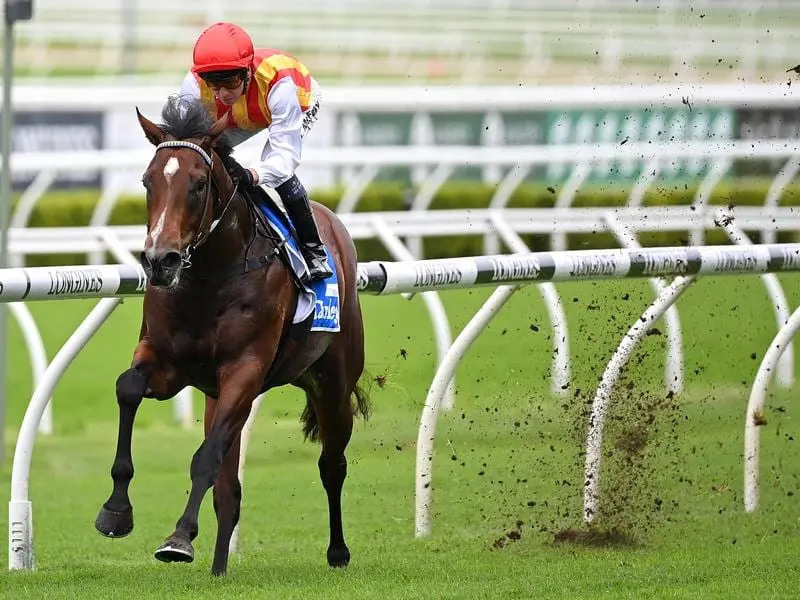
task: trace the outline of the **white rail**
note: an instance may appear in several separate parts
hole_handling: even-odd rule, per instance
[[[409,260],[411,256],[399,238],[412,232],[421,237],[458,234],[468,231],[473,235],[499,236],[513,252],[529,252],[519,235],[560,232],[583,233],[610,230],[628,247],[632,247],[635,233],[650,231],[679,231],[737,227],[746,230],[769,232],[800,230],[800,207],[739,207],[726,211],[726,218],[721,217],[716,207],[666,206],[662,207],[578,208],[513,209],[443,210],[420,212],[353,213],[340,215],[354,239],[380,239],[397,260]],[[108,227],[50,228],[15,228],[10,231],[10,255],[16,265],[24,264],[25,258],[39,254],[86,253],[90,258],[103,257],[108,250],[120,261],[136,265],[132,255],[143,250],[145,226],[112,226]],[[570,362],[569,339],[566,318],[558,293],[551,282],[537,285],[545,303],[552,328],[554,346],[552,388],[555,394],[565,393],[569,382]],[[681,333],[676,307],[667,310],[668,354],[665,373],[665,388],[678,394],[682,387]],[[443,305],[434,291],[421,294],[431,320],[440,363],[451,342],[450,324]],[[788,305],[774,275],[762,275],[774,304],[779,328],[788,316]],[[175,405],[176,419],[188,427],[193,422],[191,392],[187,389],[180,394]],[[778,381],[783,388],[792,386],[793,355],[790,348],[781,360]],[[33,369],[41,362],[43,353],[34,342],[39,330],[31,330],[26,337]],[[449,409],[453,404],[453,396],[446,396],[442,406]],[[742,244],[743,231],[732,240]],[[43,431],[50,431],[44,420]],[[622,229],[629,233],[620,238]]]
[[[798,91],[782,82],[778,83],[685,84],[568,85],[519,86],[491,85],[404,85],[400,94],[396,86],[325,86],[325,107],[333,111],[422,112],[483,111],[521,111],[608,108],[626,108],[645,109],[685,107],[684,99],[690,102],[693,108],[725,106],[747,108],[793,108],[797,107]],[[108,84],[98,83],[89,85],[84,81],[61,83],[49,81],[40,83],[25,82],[14,85],[12,102],[28,111],[88,112],[114,110],[131,111],[134,105],[145,111],[160,111],[167,97],[177,92],[178,83],[166,85],[149,85],[118,83]]]
[[[676,275],[670,294],[661,296],[638,324],[633,337],[639,337],[674,300],[691,279],[699,275],[800,271],[800,243],[744,246],[630,249],[503,255],[393,263],[373,262],[359,264],[358,287],[360,292],[380,295],[491,286],[498,288],[456,339],[438,368],[426,399],[418,436],[416,490],[416,532],[419,537],[430,531],[431,482],[435,426],[439,407],[456,367],[472,342],[519,285],[530,283]],[[9,569],[34,569],[32,510],[28,492],[29,473],[37,426],[54,387],[67,367],[124,296],[144,293],[146,277],[140,267],[128,264],[0,270],[0,302],[62,298],[103,298],[55,357],[33,395],[21,427],[14,456],[9,513]],[[602,443],[603,401],[595,403],[587,453],[587,485],[596,490],[599,478],[599,449]],[[605,378],[597,397],[610,395],[611,378]],[[596,511],[597,495],[592,494],[584,508]],[[624,364],[626,350],[621,350],[619,359],[612,370],[618,371]]]

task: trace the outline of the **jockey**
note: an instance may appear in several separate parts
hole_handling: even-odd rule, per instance
[[[261,131],[268,129],[268,138],[258,160],[248,168],[244,168],[232,158],[227,159],[225,166],[240,186],[264,185],[275,190],[281,199],[298,234],[301,250],[309,268],[308,281],[325,279],[332,274],[310,205],[307,192],[294,172],[299,165],[305,136],[317,120],[320,101],[320,93],[317,83],[304,65],[291,55],[275,49],[255,49],[250,37],[242,28],[231,23],[220,22],[210,26],[197,39],[193,52],[193,65],[183,82],[180,93],[201,99],[217,120],[230,110],[227,136],[233,145],[237,145]]]

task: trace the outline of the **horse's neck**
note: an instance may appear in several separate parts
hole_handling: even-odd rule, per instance
[[[252,239],[254,230],[253,217],[246,203],[246,199],[237,193],[227,210],[221,217],[217,226],[208,238],[206,242],[197,249],[193,263],[202,271],[214,271],[224,269],[246,259],[246,253]]]

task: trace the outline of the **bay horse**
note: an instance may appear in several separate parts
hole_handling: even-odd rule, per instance
[[[163,562],[190,562],[195,558],[192,542],[198,534],[198,513],[206,492],[213,486],[213,500],[218,526],[211,573],[221,576],[226,573],[230,540],[240,515],[241,493],[238,471],[241,434],[255,398],[265,390],[289,384],[304,390],[307,401],[301,417],[305,439],[322,442],[318,468],[328,501],[329,529],[328,564],[333,567],[347,566],[351,557],[343,535],[341,495],[347,472],[346,450],[356,416],[369,417],[369,395],[360,383],[364,367],[364,332],[357,286],[357,261],[354,243],[339,218],[324,206],[313,203],[315,217],[339,276],[340,330],[336,332],[309,331],[311,317],[302,323],[292,324],[299,288],[284,258],[280,239],[266,231],[258,209],[247,195],[264,190],[239,191],[219,157],[227,157],[233,149],[224,135],[228,114],[215,122],[200,102],[174,96],[163,106],[161,126],[155,124],[135,110],[144,135],[157,149],[142,178],[147,198],[147,235],[140,259],[148,278],[139,338],[131,365],[116,379],[119,425],[116,452],[111,471],[113,491],[100,510],[94,527],[106,537],[128,536],[134,524],[128,489],[134,473],[131,451],[132,429],[142,398],[172,399],[184,386],[193,386],[205,394],[204,438],[190,464],[191,491],[174,531],[154,553]]]

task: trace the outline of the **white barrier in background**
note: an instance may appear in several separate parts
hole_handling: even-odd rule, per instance
[[[573,170],[570,180],[563,185],[557,199],[557,208],[569,208],[587,175],[597,165],[617,161],[643,161],[643,166],[628,203],[635,205],[654,181],[650,166],[675,160],[692,159],[711,161],[714,165],[705,176],[693,204],[696,208],[706,205],[713,189],[719,182],[726,166],[736,159],[785,159],[784,171],[776,177],[769,199],[771,203],[776,203],[799,162],[800,140],[776,139],[772,140],[704,140],[661,142],[632,142],[623,145],[612,143],[490,147],[470,146],[431,146],[401,147],[387,146],[304,149],[303,168],[356,167],[361,168],[347,183],[337,208],[339,214],[355,212],[362,192],[383,167],[436,167],[421,184],[411,201],[412,212],[427,211],[436,192],[458,166],[489,167],[508,167],[507,173],[501,180],[490,204],[490,208],[504,208],[514,190],[523,183],[526,171],[537,165],[567,165]],[[25,227],[31,212],[57,174],[96,171],[143,171],[152,158],[151,147],[132,150],[117,150],[58,152],[19,152],[12,155],[12,172],[32,172],[38,174],[23,195],[11,218],[11,227]],[[91,225],[105,225],[121,193],[122,188],[111,188],[105,191],[92,216]],[[412,254],[421,259],[418,245],[410,233]],[[554,236],[556,250],[562,249],[562,237]]]
[[[534,253],[392,263],[374,262],[359,264],[358,286],[359,292],[382,295],[480,287],[498,287],[495,292],[466,326],[450,348],[438,369],[426,397],[417,440],[416,507],[416,536],[426,535],[430,531],[431,481],[435,427],[439,407],[457,366],[474,340],[519,285],[528,283],[666,276],[678,276],[670,288],[671,294],[660,297],[636,325],[643,331],[678,297],[686,278],[702,275],[742,274],[800,271],[800,244],[631,249]],[[51,363],[26,412],[17,442],[12,469],[11,498],[9,504],[9,569],[34,569],[32,507],[28,494],[28,482],[36,428],[55,384],[67,366],[124,296],[141,295],[145,288],[145,276],[141,269],[130,264],[83,267],[65,267],[0,270],[0,301],[40,300],[51,298],[102,298],[90,315],[67,342]],[[596,489],[599,477],[604,401],[593,404],[587,447],[587,488]],[[584,507],[595,510],[599,498],[587,494]],[[620,356],[614,367],[620,370],[624,365],[626,356]],[[623,342],[629,355],[635,340]]]
[[[421,237],[427,235],[479,233],[470,221],[475,211],[427,211],[434,194],[458,165],[511,166],[490,203],[491,209],[502,209],[534,165],[572,164],[573,173],[557,197],[557,212],[545,213],[555,250],[563,250],[567,234],[608,228],[603,216],[599,226],[574,220],[587,213],[570,209],[574,197],[593,166],[608,161],[639,159],[646,164],[630,193],[629,206],[638,207],[647,188],[653,184],[661,164],[673,159],[702,158],[716,161],[703,180],[690,210],[704,212],[711,192],[735,158],[783,158],[788,160],[776,177],[765,201],[765,207],[776,208],[782,192],[800,166],[800,142],[794,140],[711,141],[700,140],[684,142],[512,147],[417,147],[410,153],[407,147],[384,147],[321,149],[309,148],[303,163],[309,166],[362,166],[360,175],[352,179],[337,210],[354,237],[379,237],[396,258],[421,257]],[[13,247],[17,238],[27,238],[19,250],[11,249],[11,266],[21,266],[23,254],[67,252],[67,248],[85,248],[91,263],[103,263],[108,241],[84,240],[86,232],[70,228],[46,228],[18,231],[25,227],[35,205],[58,174],[89,170],[142,169],[153,156],[150,148],[133,151],[112,150],[88,152],[16,153],[11,164],[15,171],[33,170],[39,173],[20,200],[11,219]],[[353,213],[365,185],[374,178],[381,166],[437,165],[411,202],[412,210],[406,213],[380,213],[380,219],[398,221],[392,232],[382,230],[370,216]],[[704,86],[692,102],[699,106],[724,101],[738,106],[783,105],[793,100],[787,91],[778,92],[774,86],[745,86],[747,92],[737,97],[730,86]],[[554,335],[553,390],[564,392],[569,370],[565,321],[555,289],[546,285],[540,286],[554,331],[565,335]],[[526,90],[508,95],[491,88],[482,90],[483,96],[469,96],[474,102],[497,101],[503,107],[548,105],[542,90]],[[440,362],[451,340],[444,308],[433,294],[422,296],[434,328]],[[526,250],[517,239],[509,239],[508,230],[496,218],[483,227],[485,252],[498,253],[500,238],[517,251]],[[122,189],[113,186],[105,190],[90,221],[93,227],[105,226]],[[676,351],[679,336],[674,308],[668,312],[671,357],[666,378],[679,391],[682,382],[674,380],[680,363]],[[641,102],[679,103],[671,87],[642,88],[635,99]],[[139,251],[143,239],[142,228],[113,228],[121,247]],[[599,89],[587,101],[594,106],[614,105],[620,94],[616,88]],[[408,108],[395,94],[382,96],[381,106],[387,110]],[[693,244],[703,243],[703,223],[696,219],[689,229]],[[184,424],[192,421],[185,394],[175,408]],[[762,239],[774,242],[775,226],[763,219]],[[442,106],[441,89],[428,97],[431,106]],[[559,99],[568,105],[579,98],[573,89]],[[629,222],[626,227],[634,231],[652,230],[646,222],[638,226]],[[357,98],[344,94],[337,102],[349,106]],[[120,96],[114,101],[128,106],[131,98]],[[516,234],[540,232],[529,226],[526,230],[516,229]],[[450,394],[443,405],[448,408],[454,403]],[[67,96],[63,105],[77,110]],[[650,217],[650,209],[639,214],[645,220]],[[398,237],[405,237],[409,247],[403,246]]]
[[[758,506],[759,500],[759,486],[758,482],[759,464],[759,428],[767,423],[764,414],[764,405],[771,378],[780,360],[787,352],[793,338],[800,329],[800,307],[798,307],[787,320],[772,341],[759,366],[749,397],[745,421],[744,438],[744,504],[746,512],[754,512]]]
[[[391,3],[317,2],[287,9],[274,8],[267,14],[254,2],[244,1],[226,10],[220,0],[202,4],[169,1],[150,6],[140,0],[133,4],[92,2],[88,5],[53,6],[53,0],[40,0],[36,18],[19,28],[18,51],[30,57],[28,67],[38,76],[59,72],[65,65],[87,71],[86,80],[119,72],[135,77],[141,68],[156,71],[149,76],[163,78],[181,73],[194,41],[205,25],[228,17],[246,24],[251,37],[303,57],[315,73],[318,67],[330,77],[359,81],[377,73],[385,77],[430,81],[446,76],[457,81],[480,81],[499,76],[512,82],[550,75],[563,80],[579,80],[573,72],[578,69],[593,81],[608,75],[635,77],[647,64],[687,77],[703,69],[707,77],[725,76],[724,69],[703,67],[725,56],[736,68],[732,75],[753,77],[765,72],[782,72],[796,34],[790,26],[797,12],[790,1],[779,12],[763,14],[763,0],[737,12],[735,20],[715,2],[692,7],[710,18],[688,22],[686,7],[675,4],[630,7],[628,11],[604,2],[547,4],[546,10],[529,3],[508,4],[419,2],[398,6]],[[346,68],[354,63],[364,66],[360,69]]]
[[[626,248],[638,245],[634,234],[651,231],[679,231],[724,228],[735,243],[745,243],[742,230],[759,230],[762,236],[780,231],[800,231],[800,207],[738,207],[721,214],[716,207],[663,206],[659,207],[509,209],[439,210],[422,213],[408,212],[351,213],[340,216],[354,239],[380,239],[397,260],[411,258],[399,238],[412,232],[424,237],[469,232],[474,235],[499,236],[512,251],[525,253],[529,251],[519,236],[526,234],[583,233],[609,230]],[[143,248],[145,226],[109,226],[111,227],[61,228],[57,227],[12,229],[10,233],[10,255],[20,263],[27,256],[39,254],[82,253],[103,258],[108,251],[123,263],[137,264],[131,253],[139,253]],[[560,298],[551,282],[536,285],[545,302],[553,333],[552,391],[557,394],[567,394],[570,369],[570,358],[568,328]],[[680,393],[683,385],[683,363],[680,327],[676,306],[671,306],[666,313],[667,357],[665,364],[665,387],[675,393]],[[446,312],[436,292],[422,292],[422,297],[431,320],[440,363],[451,342],[450,326]],[[779,329],[788,317],[789,308],[779,282],[773,275],[765,274],[762,278],[775,309]],[[176,420],[186,426],[193,424],[191,390],[185,389],[174,404]],[[790,343],[780,362],[777,383],[787,389],[793,384],[793,351]],[[34,343],[28,343],[32,366],[37,364],[43,351]],[[35,342],[39,334],[34,324],[25,340]],[[453,407],[453,395],[447,395],[443,403],[445,410]],[[663,285],[654,279],[650,282],[657,294]],[[43,432],[49,431],[44,419]]]
[[[399,87],[395,85],[325,85],[325,108],[334,111],[406,112],[413,111],[443,113],[464,111],[515,110],[523,111],[604,108],[685,108],[684,98],[695,108],[718,106],[750,108],[797,108],[796,90],[782,82],[770,83],[659,84],[595,85],[543,85],[539,86],[495,85],[411,85]],[[29,111],[88,112],[115,109],[130,110],[133,105],[145,111],[159,111],[169,95],[176,93],[179,82],[155,85],[77,81],[70,82],[59,79],[39,83],[19,82],[12,90],[12,103]]]

